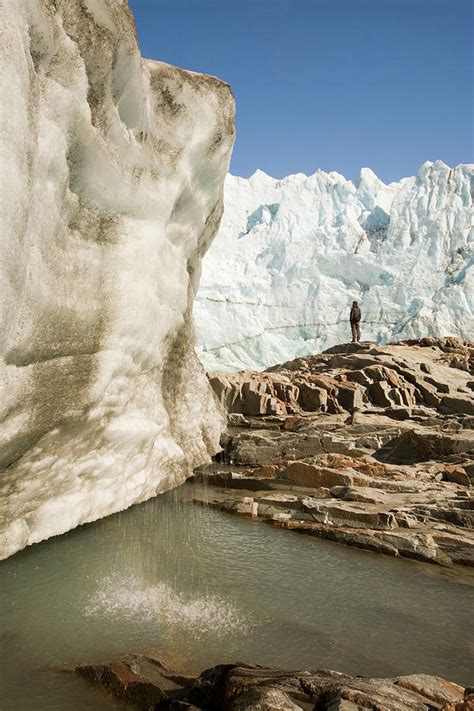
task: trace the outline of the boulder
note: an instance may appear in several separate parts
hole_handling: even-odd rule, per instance
[[[336,397],[338,402],[343,409],[349,411],[363,407],[364,402],[362,390],[358,384],[349,382],[340,382]]]
[[[334,377],[330,376],[332,375],[325,374],[315,376],[311,376],[310,381],[315,385],[325,390],[329,393],[334,395],[338,392],[339,386],[339,381]]]
[[[194,679],[172,674],[162,662],[154,658],[140,655],[128,655],[115,661],[86,665],[75,668],[79,674],[116,697],[141,709],[148,709],[170,698],[181,695],[183,688],[192,683]]]
[[[370,457],[366,458],[360,458],[356,459],[350,456],[336,453],[330,453],[316,456],[311,458],[311,463],[333,469],[337,469],[354,470],[369,477],[378,477],[393,476],[397,471],[394,467],[378,461]]]
[[[367,373],[365,369],[361,370],[350,371],[346,373],[346,376],[349,381],[355,382],[366,388],[374,381],[371,378],[369,373]]]
[[[250,427],[250,420],[246,419],[244,415],[240,413],[228,413],[228,425],[231,427]]]
[[[158,702],[157,708],[177,711],[193,709],[204,711],[287,711],[316,708],[321,711],[356,711],[361,708],[382,711],[439,711],[450,708],[459,711],[458,704],[470,698],[470,691],[441,678],[422,674],[389,678],[374,678],[354,677],[331,670],[305,671],[288,671],[244,663],[220,665],[206,670],[197,678],[172,676],[167,670],[157,680],[153,667],[154,661],[143,655],[134,655],[136,665],[142,670],[142,684],[148,684],[150,691],[156,686],[158,698],[165,694],[165,699]],[[103,676],[86,674],[87,678],[120,698],[120,688],[109,687]],[[145,696],[134,701],[138,709],[149,711],[154,703]],[[163,690],[163,678],[177,687]],[[92,667],[77,667],[76,671],[84,676],[84,670]],[[110,667],[111,663],[106,663],[100,667]],[[125,665],[129,668],[129,661],[124,661]],[[148,668],[149,675],[143,672]]]
[[[471,478],[467,472],[463,467],[454,465],[445,465],[442,473],[443,475],[443,479],[447,481],[463,485],[464,486],[471,486]]]
[[[378,382],[384,382],[393,388],[399,388],[403,385],[396,373],[392,370],[393,364],[388,365],[390,366],[382,365],[373,365],[369,366],[364,369],[365,373],[373,383]]]
[[[310,382],[306,382],[302,380],[298,380],[299,396],[298,403],[304,411],[327,411],[328,394],[327,390],[316,385]]]

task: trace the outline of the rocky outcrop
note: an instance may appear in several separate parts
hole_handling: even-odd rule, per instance
[[[114,662],[78,667],[76,671],[118,697],[133,703],[138,709],[180,711],[297,711],[301,709],[317,709],[321,711],[354,711],[366,709],[381,711],[472,711],[473,689],[465,689],[441,678],[422,674],[382,679],[370,679],[362,677],[352,677],[333,671],[286,671],[245,664],[227,664],[208,669],[196,678],[173,673],[160,661],[151,657],[130,655]]]
[[[2,499],[0,558],[28,545],[132,505],[180,483],[217,449],[224,422],[193,349],[192,303],[198,287],[201,259],[218,229],[223,206],[222,189],[234,136],[234,104],[230,88],[220,80],[140,58],[132,15],[125,0],[33,0],[1,3],[2,49],[0,59],[1,96],[8,97],[0,128],[2,161],[0,337],[0,495]]]
[[[474,503],[473,499],[474,459],[473,418],[469,413],[474,401],[471,385],[472,344],[451,339],[425,339],[421,342],[395,344],[382,348],[369,344],[348,344],[322,354],[288,362],[268,373],[212,374],[211,384],[225,380],[227,389],[221,401],[232,410],[238,392],[238,413],[231,413],[220,464],[195,476],[213,485],[197,497],[218,508],[271,521],[274,525],[385,554],[449,566],[455,564],[474,566]],[[285,389],[272,390],[273,414],[256,414],[255,393],[267,398],[268,376],[284,379]],[[325,396],[311,401],[316,410],[308,410],[308,394],[313,388]],[[253,399],[247,411],[245,383],[252,379]],[[456,409],[446,407],[446,399],[461,403]]]
[[[229,413],[253,415],[273,414],[278,415],[299,412],[326,412],[333,414],[366,410],[372,407],[386,409],[395,420],[409,417],[412,409],[418,407],[431,407],[444,414],[474,415],[473,385],[468,372],[474,373],[474,347],[471,343],[457,339],[430,339],[404,343],[391,347],[381,347],[370,344],[350,344],[333,348],[318,356],[307,356],[275,366],[262,373],[243,371],[235,374],[225,373],[210,373],[209,378],[214,391]],[[465,372],[456,376],[446,370],[445,365]],[[433,363],[432,353],[424,351],[428,347],[436,352]],[[432,372],[437,368],[438,378]]]
[[[299,396],[299,388],[288,377],[275,373],[262,373],[243,372],[235,374],[217,373],[209,373],[208,377],[212,387],[220,402],[229,413],[235,413],[251,415],[279,415],[291,413],[299,409],[297,401]]]

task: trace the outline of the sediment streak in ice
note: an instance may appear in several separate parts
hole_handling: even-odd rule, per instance
[[[222,187],[233,141],[233,99],[228,86],[217,79],[140,58],[132,15],[125,0],[9,0],[1,5],[0,93],[6,109],[0,117],[1,166],[1,325],[0,478],[2,495],[0,558],[25,546],[144,500],[182,480],[216,450],[223,423],[193,349],[191,311],[200,273],[200,259],[217,230],[222,210]]]

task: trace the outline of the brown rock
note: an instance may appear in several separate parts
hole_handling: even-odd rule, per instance
[[[346,373],[346,377],[347,377],[349,381],[353,381],[361,385],[366,388],[370,385],[373,381],[368,373],[364,370],[357,370]]]
[[[339,381],[335,378],[330,375],[324,374],[315,375],[308,378],[313,384],[321,388],[326,390],[330,393],[333,394],[337,393],[339,386]]]
[[[374,382],[386,382],[392,387],[398,388],[401,387],[401,383],[396,373],[389,367],[382,365],[371,365],[364,369],[365,374]]]
[[[418,402],[422,402],[426,403],[429,407],[438,407],[442,399],[435,393],[433,388],[427,386],[419,381],[415,387],[415,393],[417,397]]]
[[[297,380],[299,391],[298,403],[302,408],[302,409],[309,412],[321,410],[325,412],[327,408],[328,394],[326,390],[310,382],[306,382],[302,380]]]
[[[385,408],[400,403],[395,403],[389,396],[392,390],[390,384],[385,381],[377,381],[370,386],[368,390],[370,399],[376,406]]]
[[[293,416],[285,418],[280,428],[285,431],[289,431],[293,432],[298,430],[304,423],[304,419],[300,417]]]
[[[270,414],[281,415],[287,413],[286,405],[283,401],[272,395],[267,383],[259,381],[255,378],[251,378],[242,383],[240,392],[241,396],[241,406],[245,415],[265,415]]]
[[[361,408],[363,405],[363,396],[361,388],[356,383],[346,382],[340,382],[336,397],[338,402],[344,410],[350,411],[356,408]]]
[[[298,397],[298,388],[285,375],[250,372],[243,371],[239,373],[209,373],[208,377],[210,384],[219,400],[229,413],[238,413],[251,416],[266,415],[284,415],[294,411]]]
[[[261,688],[254,688],[239,694],[230,707],[234,711],[301,711],[301,706],[296,704],[285,692],[279,689],[270,689],[263,687]]]
[[[173,674],[159,661],[148,657],[133,655],[129,655],[119,660],[105,663],[79,667],[75,670],[82,676],[94,682],[117,697],[142,709],[148,709],[165,700],[182,688],[182,684],[176,681]],[[179,682],[184,681],[180,677]],[[191,683],[191,679],[186,683]]]
[[[336,501],[332,500],[320,502],[315,499],[306,498],[303,502],[306,510],[310,512],[313,519],[327,526],[350,529],[390,530],[397,527],[396,518],[392,513],[369,508],[356,503],[341,501]]]
[[[442,711],[474,711],[474,687],[469,687],[464,690],[464,697],[462,701],[454,702],[446,702],[442,707]]]
[[[381,477],[394,474],[394,468],[370,458],[366,459],[357,459],[343,454],[335,453],[328,453],[312,458],[311,463],[317,464],[334,469],[339,469],[354,470],[370,477]]]
[[[244,417],[244,415],[240,413],[228,413],[228,425],[235,427],[250,427],[250,421]]]
[[[332,395],[328,395],[327,404],[327,412],[331,414],[339,414],[343,412],[343,409],[339,404],[335,396]]]
[[[439,407],[441,410],[458,414],[474,415],[474,396],[466,395],[465,397],[457,396],[444,396],[441,401]]]
[[[448,369],[449,359],[460,353],[472,362],[473,345],[451,339],[427,339],[423,344],[380,346],[369,344],[339,346],[322,355],[306,356],[273,368],[265,373],[237,373],[230,400],[237,394],[237,407],[242,392],[251,400],[250,390],[255,393],[255,407],[266,411],[269,397],[284,403],[291,415],[258,415],[246,418],[240,427],[234,424],[226,440],[226,460],[249,466],[275,465],[274,477],[239,477],[238,484],[231,479],[230,487],[245,486],[256,492],[277,488],[283,494],[285,485],[303,487],[311,491],[303,509],[282,502],[260,503],[267,516],[277,515],[318,527],[318,535],[396,556],[409,557],[445,565],[473,565],[472,508],[470,504],[470,485],[474,479],[472,426],[474,415],[469,414],[474,382],[464,370]],[[399,528],[383,528],[395,521]],[[307,410],[304,417],[298,416],[302,409]]]
[[[334,487],[331,489],[331,493],[334,497],[339,498],[345,501],[350,501],[374,504],[382,504],[386,502],[386,495],[383,491],[367,487],[346,486],[342,487]]]
[[[471,480],[469,476],[464,468],[460,466],[450,465],[445,465],[442,473],[444,480],[459,484],[465,486],[471,486]]]
[[[276,469],[276,465],[270,464],[259,467],[251,471],[252,477],[260,479],[269,478],[275,478]]]
[[[470,433],[459,433],[455,436],[439,432],[412,429],[403,433],[392,442],[386,461],[399,464],[427,461],[431,459],[442,459],[447,456],[462,452],[474,452],[474,439]]]
[[[193,710],[248,711],[290,711],[304,708],[325,711],[355,711],[359,709],[372,709],[380,711],[431,711],[443,709],[451,711],[471,711],[472,689],[465,689],[441,678],[422,674],[381,679],[355,677],[329,670],[307,671],[287,671],[248,664],[226,664],[207,669],[197,678],[175,676],[162,666],[157,673],[155,660],[142,655],[131,655],[115,662],[101,664],[100,669],[125,668],[134,676],[131,666],[140,670],[140,683],[149,690],[149,695],[134,697],[133,704],[144,711],[155,707],[177,711]],[[121,690],[128,682],[128,676],[118,687],[109,685],[102,672],[85,676],[120,698],[124,698]],[[90,671],[90,667],[78,667],[75,671],[83,675],[85,668]]]
[[[368,484],[368,478],[355,472],[342,471],[325,467],[320,467],[300,461],[289,462],[284,476],[298,486],[313,488],[320,488],[318,487],[330,488],[334,486],[350,486],[354,484],[363,486]]]

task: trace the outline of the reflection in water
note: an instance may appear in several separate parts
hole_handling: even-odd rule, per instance
[[[5,708],[19,711],[60,709],[64,711],[112,709],[116,704],[73,675],[53,674],[47,667],[105,658],[133,651],[158,651],[177,669],[199,670],[220,662],[242,660],[292,668],[332,668],[356,674],[378,676],[414,673],[434,673],[467,684],[474,664],[473,594],[472,575],[467,571],[462,582],[433,566],[403,562],[281,530],[192,505],[193,488],[189,485],[152,501],[28,549],[0,564],[0,669],[0,692]]]

